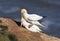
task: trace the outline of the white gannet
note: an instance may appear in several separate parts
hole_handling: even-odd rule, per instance
[[[37,25],[33,25],[29,23],[22,17],[21,20],[22,25],[27,29],[30,31],[34,32],[38,32],[42,31]]]
[[[44,17],[34,14],[28,14],[27,10],[25,9],[21,9],[21,13],[22,15],[25,19],[27,21],[32,24],[41,25],[39,26],[46,27],[44,26],[40,23],[37,21],[40,20]]]

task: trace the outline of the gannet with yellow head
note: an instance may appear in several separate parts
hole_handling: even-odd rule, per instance
[[[25,9],[21,9],[21,13],[25,20],[32,24],[41,25],[39,26],[46,27],[44,26],[40,23],[39,24],[38,20],[41,20],[43,17],[36,14],[28,14],[27,10]]]

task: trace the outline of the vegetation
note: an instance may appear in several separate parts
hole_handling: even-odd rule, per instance
[[[10,41],[8,37],[6,36],[8,35],[2,35],[0,32],[0,41]]]
[[[17,41],[17,39],[15,35],[13,34],[9,34],[5,32],[8,30],[8,27],[3,25],[0,25],[0,41]]]
[[[13,34],[9,34],[8,37],[10,40],[11,41],[18,41],[16,36]]]
[[[6,26],[0,25],[0,41],[10,41],[7,35],[8,34],[4,34],[7,32],[4,31],[8,29],[8,27]]]

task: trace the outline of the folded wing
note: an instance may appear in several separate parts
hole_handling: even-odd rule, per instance
[[[34,21],[39,20],[40,20],[44,17],[34,14],[30,14],[32,15],[29,15],[28,20]]]

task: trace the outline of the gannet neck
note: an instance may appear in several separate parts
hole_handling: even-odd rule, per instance
[[[21,22],[25,21],[25,20],[22,16],[21,21]]]
[[[28,13],[26,13],[24,14],[21,15],[26,19],[29,15]]]

